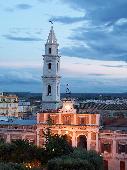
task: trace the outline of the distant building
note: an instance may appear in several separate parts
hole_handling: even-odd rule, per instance
[[[27,118],[25,117],[29,118],[27,117],[31,116],[32,113],[30,112],[32,111],[30,101],[20,100],[19,100],[18,104],[19,116],[20,114],[22,118]]]
[[[11,119],[13,120],[4,121],[0,121],[0,138],[4,139],[6,142],[10,142],[18,139],[27,140],[31,143],[37,144],[36,139],[36,120],[25,120],[15,119]]]
[[[20,116],[18,114],[18,96],[14,95],[10,95],[6,93],[0,93],[0,116],[7,116],[12,117],[16,117]]]
[[[101,130],[99,134],[99,150],[104,159],[105,170],[127,170],[127,128],[126,131],[119,130]],[[117,127],[115,128],[117,129]]]

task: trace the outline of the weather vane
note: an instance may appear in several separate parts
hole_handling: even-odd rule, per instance
[[[48,21],[53,25],[53,21],[51,20]]]

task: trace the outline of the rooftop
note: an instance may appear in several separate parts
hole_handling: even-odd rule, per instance
[[[0,125],[36,125],[37,123],[38,122],[34,119],[12,119],[14,120],[10,119],[11,120],[7,119],[9,120],[5,119],[7,120],[0,120]]]

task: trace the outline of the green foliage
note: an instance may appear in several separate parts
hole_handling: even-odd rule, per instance
[[[65,136],[53,135],[55,136],[50,136],[48,143],[47,142],[45,146],[46,150],[46,153],[47,151],[48,157],[49,159],[55,157],[57,157],[63,155],[70,154],[73,150],[72,148],[68,143],[65,138]]]
[[[29,143],[28,141],[24,140],[17,140],[10,143],[0,143],[0,161],[3,162],[10,162],[21,163],[25,163],[32,162],[38,160],[36,161],[42,162],[43,160],[44,155],[43,150],[44,149],[38,148],[38,147],[34,145]]]
[[[27,162],[31,162],[32,161],[36,158],[37,152],[37,147],[34,145],[29,143],[28,141],[24,140],[15,140],[17,141],[13,141],[12,144],[13,146],[14,144],[14,151],[12,155],[12,161],[19,163]]]
[[[1,143],[0,146],[0,161],[5,162],[9,162],[11,158],[12,154],[14,151],[14,145],[13,144],[5,143]]]
[[[48,170],[94,170],[93,166],[86,160],[83,160],[78,158],[74,158],[67,156],[66,157],[58,158],[51,160],[48,162]]]
[[[52,120],[49,114],[48,116],[47,123],[49,126],[53,124]]]
[[[66,156],[62,156],[62,157],[50,160],[49,159],[48,166],[48,170],[67,170],[65,169],[70,170],[103,170],[103,160],[101,156],[94,151],[87,151],[83,149],[77,148],[75,148],[73,152]]]
[[[65,134],[64,136],[57,135],[59,134],[53,135],[51,133],[52,120],[49,114],[48,116],[47,123],[48,127],[47,128],[45,133],[44,131],[45,143],[45,150],[44,154],[45,156],[45,160],[42,160],[46,163],[51,159],[57,157],[68,154],[70,154],[73,150],[72,146],[67,142]]]
[[[67,142],[66,137],[67,136],[53,135],[50,133],[50,129],[48,127],[47,132],[48,133],[44,134],[46,139],[45,146],[45,152],[47,160],[46,161],[50,160],[50,159],[64,155],[70,154],[73,150],[72,146]]]
[[[75,148],[73,153],[69,155],[74,158],[79,158],[85,160],[86,160],[92,164],[95,170],[103,170],[103,159],[97,152],[92,150],[88,151],[85,150],[80,148]]]
[[[27,170],[25,167],[19,164],[9,163],[4,164],[6,163],[0,163],[0,170]]]

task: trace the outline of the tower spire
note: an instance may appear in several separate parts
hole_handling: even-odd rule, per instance
[[[51,26],[50,32],[47,40],[47,44],[57,44],[57,40],[53,29],[53,26]]]

